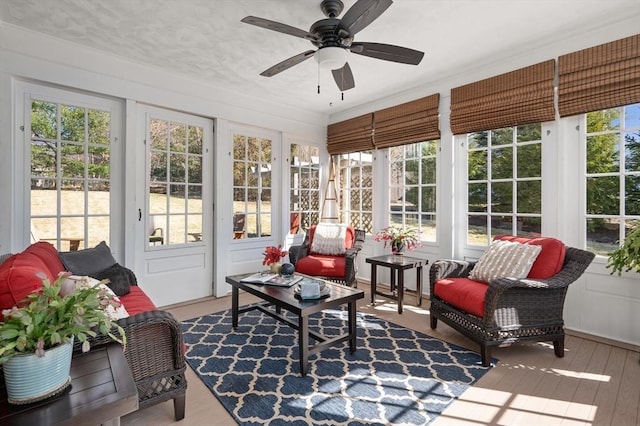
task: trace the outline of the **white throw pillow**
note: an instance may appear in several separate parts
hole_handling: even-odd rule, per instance
[[[100,289],[104,290],[116,301],[121,305],[117,308],[111,305],[109,305],[104,309],[111,320],[116,320],[129,317],[129,315],[119,298],[107,285],[96,279],[88,276],[80,276],[72,275],[66,278],[66,282],[72,281],[76,289],[83,288],[92,287],[98,284]]]
[[[346,253],[345,242],[347,225],[331,223],[319,223],[315,229],[311,246],[311,252],[326,255],[342,255]]]
[[[493,241],[475,265],[469,276],[470,279],[487,283],[496,278],[506,277],[515,278],[525,278],[531,270],[532,266],[542,249],[541,245],[534,245],[505,241]]]

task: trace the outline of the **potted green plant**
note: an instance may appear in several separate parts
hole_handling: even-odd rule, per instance
[[[18,404],[34,402],[59,393],[69,385],[69,374],[74,341],[80,342],[83,353],[90,349],[90,338],[101,332],[124,345],[126,341],[124,330],[112,320],[106,310],[108,306],[120,306],[106,286],[100,284],[79,286],[72,280],[67,280],[69,273],[62,273],[52,284],[48,278],[42,276],[43,284],[41,289],[28,295],[19,305],[3,311],[4,322],[0,322],[0,361],[2,365],[10,403]]]
[[[619,276],[623,271],[627,272],[632,270],[640,274],[640,226],[636,226],[632,231],[627,234],[623,243],[618,249],[608,254],[607,268],[611,269],[611,274],[617,273]]]

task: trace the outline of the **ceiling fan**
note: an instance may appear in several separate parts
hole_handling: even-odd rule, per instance
[[[340,19],[336,18],[342,12],[344,5],[341,0],[322,0],[320,7],[326,18],[313,23],[308,31],[270,20],[253,16],[243,17],[242,22],[301,38],[307,39],[319,49],[309,50],[293,56],[263,71],[260,75],[271,77],[296,65],[312,57],[322,66],[331,69],[335,81],[340,91],[345,91],[355,87],[352,71],[347,62],[349,52],[360,55],[388,61],[414,65],[418,65],[424,56],[423,52],[395,45],[367,42],[354,42],[355,34],[365,28],[375,20],[392,4],[392,0],[358,0]]]

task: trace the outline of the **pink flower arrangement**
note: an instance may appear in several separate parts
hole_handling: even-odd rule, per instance
[[[279,262],[282,257],[286,256],[289,252],[281,250],[281,245],[276,246],[278,247],[272,246],[267,246],[263,254],[265,256],[263,261],[263,265],[270,265]]]
[[[417,247],[422,246],[417,230],[413,229],[405,229],[393,226],[389,226],[380,230],[374,237],[374,241],[384,241],[384,245],[385,249],[389,245],[394,249],[401,246],[409,250],[413,250]]]

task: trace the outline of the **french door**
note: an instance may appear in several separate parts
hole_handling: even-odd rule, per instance
[[[136,203],[137,227],[135,247],[136,270],[145,290],[159,307],[212,295],[213,253],[212,205],[213,193],[213,120],[147,106],[138,106],[139,143],[136,150],[136,157],[145,161],[138,161],[139,169],[136,173]]]

